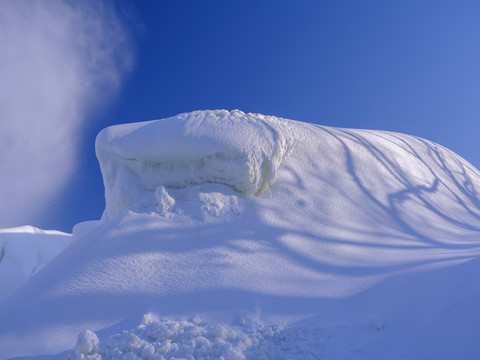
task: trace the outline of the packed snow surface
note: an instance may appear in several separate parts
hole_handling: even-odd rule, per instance
[[[102,131],[97,138],[97,153],[105,182],[106,207],[102,220],[77,225],[70,245],[14,293],[0,301],[0,360],[29,355],[41,359],[74,359],[251,358],[404,359],[474,359],[480,357],[480,311],[480,286],[476,278],[480,268],[480,172],[465,160],[438,144],[416,137],[383,131],[340,129],[236,111],[199,111],[157,121],[113,126]]]

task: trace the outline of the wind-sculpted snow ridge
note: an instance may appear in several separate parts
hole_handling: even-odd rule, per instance
[[[274,181],[276,172],[287,154],[293,141],[291,121],[258,114],[246,114],[238,110],[230,111],[219,110],[215,111],[200,111],[182,114],[166,119],[108,127],[99,133],[96,142],[96,151],[104,179],[106,202],[104,219],[111,218],[133,205],[139,203],[147,209],[154,201],[160,213],[166,212],[165,201],[172,203],[173,199],[169,199],[166,188],[182,188],[209,183],[224,184],[245,195],[258,195],[266,191]]]

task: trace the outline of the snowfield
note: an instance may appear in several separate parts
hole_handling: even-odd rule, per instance
[[[238,111],[197,111],[161,120],[108,127],[97,136],[96,149],[105,184],[106,208],[101,220],[77,224],[70,245],[20,288],[0,301],[0,359],[293,359],[477,359],[480,355],[480,318],[478,308],[480,288],[475,278],[480,269],[480,173],[471,164],[442,146],[417,137],[383,131],[340,129]]]

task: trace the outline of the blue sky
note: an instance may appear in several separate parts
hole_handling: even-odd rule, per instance
[[[480,121],[480,1],[208,1],[152,1],[117,2],[114,7],[120,15],[123,31],[130,37],[131,45],[112,55],[117,62],[131,56],[135,58],[113,95],[84,114],[87,119],[75,134],[76,152],[73,174],[62,188],[41,207],[30,222],[39,227],[69,231],[76,222],[100,218],[104,206],[102,180],[94,152],[94,139],[99,130],[113,124],[157,119],[195,110],[225,108],[267,114],[331,126],[388,130],[416,135],[439,143],[455,151],[476,166],[480,166],[477,137]],[[102,99],[102,84],[97,83],[93,93]],[[11,220],[13,225],[19,225],[22,220]]]

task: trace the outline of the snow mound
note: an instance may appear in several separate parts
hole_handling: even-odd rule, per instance
[[[165,213],[173,204],[173,199],[169,198],[166,188],[181,188],[208,183],[217,183],[226,185],[241,193],[249,196],[258,195],[266,191],[273,182],[277,171],[293,143],[293,134],[288,126],[289,120],[257,114],[246,114],[238,110],[230,111],[219,110],[215,111],[200,111],[178,115],[166,119],[108,127],[100,132],[96,141],[96,151],[102,172],[105,186],[106,206],[103,219],[112,218],[138,202],[148,193],[155,194],[158,213]]]
[[[23,226],[14,228],[0,229],[0,298],[5,296],[15,290],[64,249],[69,243],[70,235],[59,231],[43,230],[30,226]]]
[[[88,329],[78,336],[77,344],[68,360],[109,360],[120,359],[153,360],[182,359],[188,360],[203,359],[207,360],[220,359],[238,360],[253,359],[297,359],[300,353],[302,359],[317,359],[325,355],[325,341],[328,337],[320,328],[300,328],[275,325],[264,326],[248,320],[243,321],[241,325],[235,327],[218,324],[214,326],[210,326],[197,317],[188,321],[157,320],[147,313],[138,329],[125,331],[111,336],[107,344],[99,344],[98,336]]]
[[[315,348],[321,359],[471,359],[480,353],[480,315],[478,311],[480,288],[475,276],[480,270],[480,171],[456,154],[433,142],[412,136],[382,131],[335,128],[238,112],[207,111],[146,123],[124,125],[104,130],[98,137],[97,150],[106,186],[107,206],[103,221],[82,223],[75,228],[75,241],[16,292],[0,301],[0,360],[27,356],[46,359],[67,358],[79,336],[73,357],[130,359],[172,357],[222,358],[231,353],[248,358],[281,358],[280,348],[292,358],[309,358],[310,340],[327,333],[329,339]],[[144,313],[154,313],[163,319],[133,330]],[[286,324],[287,327],[234,325],[242,318],[254,319],[257,324]],[[201,355],[201,336],[208,340],[206,355]],[[181,322],[199,315],[207,323]],[[225,342],[227,348],[215,347],[217,338]],[[306,330],[297,342],[294,332]],[[158,329],[159,338],[150,339]],[[262,344],[270,349],[267,355]]]

